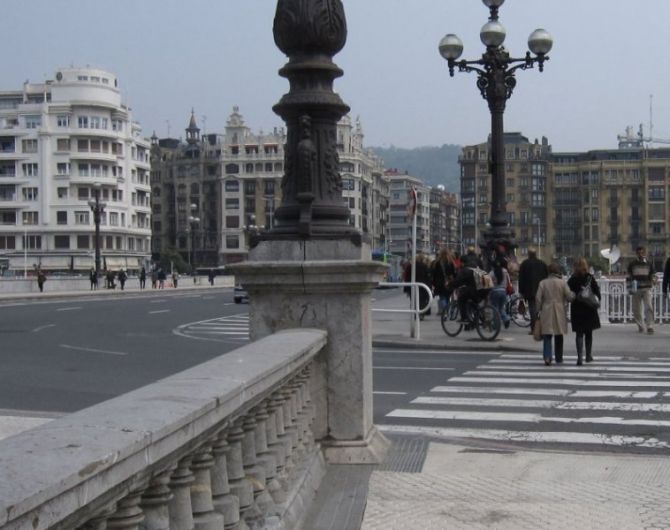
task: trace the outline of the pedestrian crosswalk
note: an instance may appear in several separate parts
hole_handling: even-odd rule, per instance
[[[248,314],[240,314],[189,323],[180,326],[173,331],[176,334],[184,337],[204,340],[245,342],[249,340],[249,318]]]
[[[670,448],[670,359],[633,360],[619,356],[599,356],[594,363],[579,367],[569,364],[546,366],[540,364],[537,354],[514,354],[509,352],[448,379],[445,384],[437,386],[411,400],[408,404],[387,413],[381,428],[387,432],[423,434],[431,436],[531,443],[580,444],[666,450]]]

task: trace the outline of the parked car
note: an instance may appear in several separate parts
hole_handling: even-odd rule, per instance
[[[248,303],[249,301],[249,297],[247,292],[245,288],[237,283],[234,288],[234,302],[237,304],[245,302]]]

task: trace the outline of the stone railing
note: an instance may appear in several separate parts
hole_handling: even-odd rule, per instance
[[[325,470],[325,462],[311,429],[315,416],[315,403],[327,399],[314,391],[325,387],[317,385],[313,360],[326,344],[327,332],[315,329],[294,329],[275,333],[217,358],[137,390],[6,439],[0,442],[0,529],[182,529],[299,528]]]

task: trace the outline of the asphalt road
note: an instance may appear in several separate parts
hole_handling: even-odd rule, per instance
[[[117,298],[77,298],[0,304],[0,409],[65,413],[78,410],[142,386],[239,347],[246,336],[239,331],[245,327],[247,306],[233,303],[232,289],[218,289],[204,292],[154,291]]]

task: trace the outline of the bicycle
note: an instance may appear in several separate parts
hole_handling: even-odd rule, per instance
[[[476,300],[468,300],[467,305],[467,318],[468,322],[465,323],[460,320],[460,314],[456,298],[452,297],[448,306],[442,311],[441,318],[441,324],[444,331],[449,337],[455,337],[464,329],[468,331],[474,328],[483,340],[492,341],[498,336],[502,326],[502,321],[499,311],[492,305],[488,301],[488,295],[491,290],[490,288],[477,290]]]
[[[524,298],[518,293],[513,293],[508,299],[506,306],[506,310],[512,321],[518,326],[524,328],[529,327],[531,322],[530,317],[530,312],[527,304]]]

